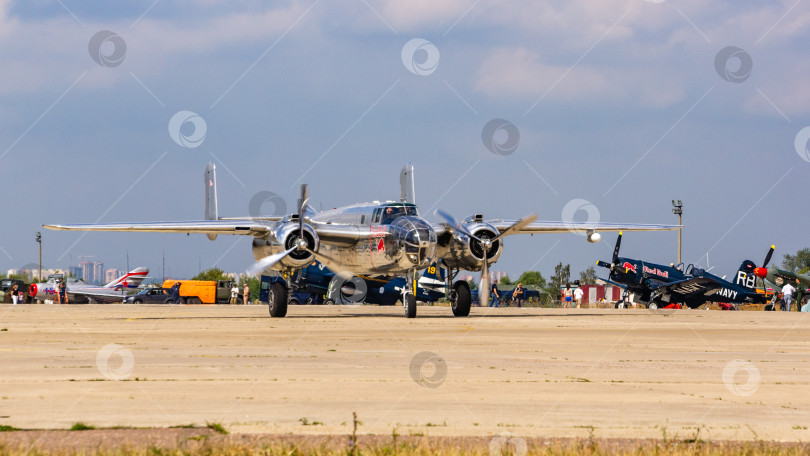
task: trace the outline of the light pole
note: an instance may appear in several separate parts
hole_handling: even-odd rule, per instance
[[[678,215],[678,225],[682,225],[683,204],[681,200],[672,200],[672,205],[675,207],[671,210],[674,214]],[[682,227],[678,227],[678,264],[682,264]]]
[[[42,282],[42,278],[41,273],[42,266],[41,256],[42,258],[41,232],[36,232],[36,242],[38,243],[39,249],[39,268],[38,272],[39,282]]]

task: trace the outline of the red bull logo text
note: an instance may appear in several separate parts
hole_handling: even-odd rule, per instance
[[[664,271],[657,268],[649,268],[646,266],[643,267],[643,271],[646,275],[647,274],[655,275],[660,277],[667,278],[669,277],[669,271]]]

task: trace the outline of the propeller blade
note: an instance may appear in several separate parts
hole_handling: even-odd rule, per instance
[[[488,271],[488,265],[486,261],[484,261],[482,269],[481,279],[479,283],[479,298],[481,306],[486,306],[489,304],[490,296],[489,282]]]
[[[614,264],[618,263],[619,254],[623,233],[621,230],[618,235],[612,259],[612,263]]]
[[[498,235],[492,239],[493,242],[498,239],[514,232],[519,231],[536,220],[538,216],[535,214],[531,214],[519,220]]]
[[[439,209],[435,210],[435,214],[439,216],[445,220],[445,224],[452,229],[460,232],[468,236],[481,242],[481,240],[477,237],[464,228],[464,227],[457,223],[455,219],[449,214]]]
[[[766,256],[766,257],[761,267],[766,268],[767,268],[768,265],[771,259],[775,249],[775,245],[772,245]]]
[[[246,273],[250,276],[256,277],[260,273],[266,269],[271,267],[288,255],[298,247],[293,247],[283,252],[265,257],[258,261],[252,265],[247,269]]]
[[[307,203],[309,198],[308,195],[308,184],[302,184],[301,189],[301,200],[299,209],[298,213],[299,223],[299,237],[304,240],[304,231],[303,227],[304,221],[304,214]]]
[[[610,269],[612,268],[612,264],[602,261],[597,261],[597,266],[604,267]]]

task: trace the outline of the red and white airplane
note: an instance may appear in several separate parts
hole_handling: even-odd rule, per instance
[[[82,281],[67,281],[66,286],[68,297],[68,302],[74,302],[87,300],[92,303],[122,302],[132,289],[138,288],[150,271],[145,267],[139,267],[103,286],[90,285]],[[29,296],[39,301],[50,300],[57,300],[58,287],[59,283],[55,278],[43,283],[34,283],[29,286]]]

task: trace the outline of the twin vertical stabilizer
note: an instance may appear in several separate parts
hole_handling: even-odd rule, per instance
[[[218,220],[218,210],[216,184],[216,168],[214,162],[210,162],[206,167],[204,175],[205,181],[205,220]],[[212,241],[216,239],[217,235],[215,234],[207,234],[207,237]]]
[[[400,201],[402,202],[415,204],[415,188],[413,171],[414,169],[411,163],[406,164],[401,171],[400,180],[401,192]]]

